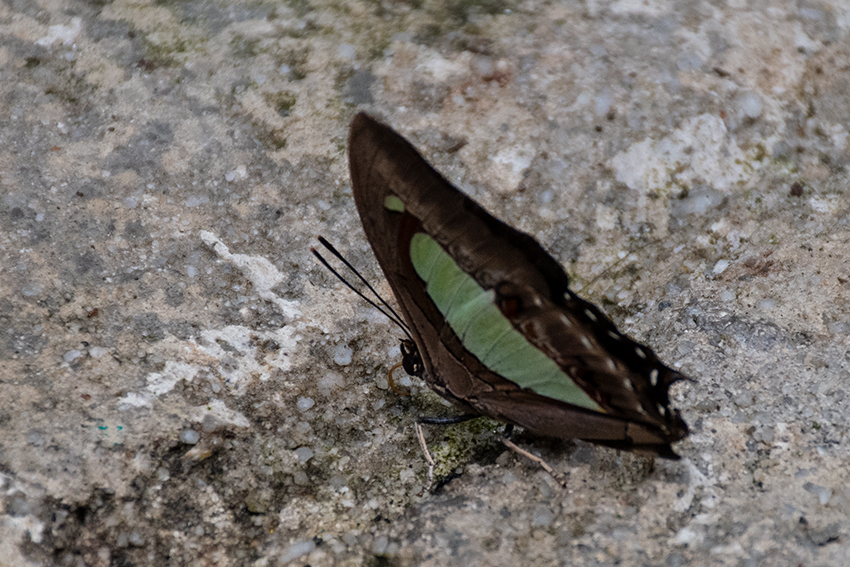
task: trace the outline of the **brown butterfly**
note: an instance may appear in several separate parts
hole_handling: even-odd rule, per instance
[[[425,380],[436,392],[470,414],[487,416],[538,434],[566,439],[575,438],[623,450],[651,452],[665,458],[678,459],[670,444],[688,435],[687,425],[669,404],[668,388],[684,376],[660,362],[651,349],[623,335],[599,309],[572,293],[565,271],[534,238],[498,220],[436,172],[403,137],[362,112],[352,120],[349,139],[349,162],[353,194],[365,232],[397,300],[412,340],[402,341],[405,371]]]

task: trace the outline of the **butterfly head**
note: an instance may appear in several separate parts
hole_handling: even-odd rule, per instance
[[[424,371],[424,367],[420,353],[415,343],[407,338],[400,341],[400,347],[402,355],[402,365],[406,373],[410,376],[422,377]]]

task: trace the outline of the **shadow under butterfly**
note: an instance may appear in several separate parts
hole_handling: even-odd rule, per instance
[[[402,341],[403,367],[409,375],[420,377],[438,394],[456,404],[466,415],[456,419],[424,419],[424,423],[449,423],[476,416],[487,416],[543,436],[581,440],[622,450],[647,452],[669,459],[678,459],[670,444],[687,436],[689,428],[669,403],[669,386],[686,377],[661,363],[651,349],[624,336],[598,308],[575,295],[568,287],[568,275],[534,238],[498,220],[441,176],[401,135],[362,112],[352,120],[349,138],[349,164],[353,194],[365,232],[398,302],[410,338]]]

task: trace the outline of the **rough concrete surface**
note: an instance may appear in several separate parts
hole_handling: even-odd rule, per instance
[[[295,0],[6,0],[0,11],[0,566],[256,565],[489,565],[842,566],[850,564],[850,456],[847,391],[850,380],[850,240],[848,186],[850,107],[850,5],[844,0],[747,1]],[[534,235],[562,262],[583,296],[603,307],[626,333],[653,346],[661,358],[694,379],[673,387],[673,398],[693,432],[676,446],[681,462],[657,460],[574,442],[515,437],[568,477],[564,490],[533,463],[503,448],[498,423],[481,420],[426,432],[439,463],[439,490],[421,495],[426,469],[412,427],[415,416],[453,414],[422,382],[408,382],[409,398],[388,389],[387,370],[398,361],[398,330],[324,271],[309,253],[320,233],[336,244],[383,294],[391,294],[363,236],[351,196],[346,163],[346,125],[359,108],[373,112],[412,140],[441,171],[499,217]]]

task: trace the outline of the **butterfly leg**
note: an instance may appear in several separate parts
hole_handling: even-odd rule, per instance
[[[389,371],[388,376],[388,384],[392,391],[398,395],[403,396],[409,396],[412,394],[410,392],[406,392],[400,389],[395,383],[393,376],[394,372],[399,368],[403,367],[404,362],[400,362],[392,367]]]
[[[434,471],[436,463],[428,449],[423,430],[422,425],[449,425],[461,423],[481,416],[470,413],[458,416],[440,417],[420,417],[416,419],[415,424],[416,434],[426,460],[428,464],[427,479],[426,485],[420,495],[430,491],[433,484],[434,475]]]
[[[565,489],[567,486],[567,482],[564,475],[555,470],[541,458],[521,448],[507,438],[508,429],[506,426],[506,435],[500,439],[505,446],[511,450],[535,462],[553,478],[557,482]]]

